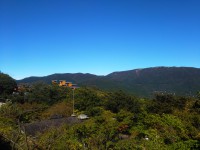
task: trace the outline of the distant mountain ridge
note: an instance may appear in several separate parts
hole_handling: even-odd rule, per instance
[[[40,77],[30,77],[22,79],[17,81],[19,83],[31,83],[39,81],[42,81],[47,83],[51,83],[51,80],[63,80],[70,81],[77,84],[81,86],[92,86],[97,87],[101,89],[113,91],[118,90],[123,90],[129,93],[141,96],[150,96],[153,92],[160,91],[164,91],[183,95],[194,94],[198,91],[200,91],[200,68],[184,67],[153,67],[151,68],[137,69],[126,71],[114,72],[105,76],[99,76],[91,74],[76,73],[74,74],[69,73],[61,74],[53,74],[48,76]]]

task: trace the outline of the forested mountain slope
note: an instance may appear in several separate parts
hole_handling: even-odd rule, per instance
[[[142,96],[149,96],[153,94],[151,93],[158,92],[164,92],[180,94],[187,95],[191,95],[196,93],[200,88],[200,68],[184,67],[154,67],[152,68],[138,69],[126,71],[118,72],[114,72],[108,75],[104,76],[97,76],[97,75],[77,73],[73,74],[65,73],[67,74],[55,74],[43,77],[30,77],[16,81],[19,83],[30,83],[39,81],[43,81],[47,83],[51,83],[51,80],[65,80],[79,84],[81,86],[89,86],[98,87],[98,88],[112,91],[117,90],[123,90],[129,93]]]

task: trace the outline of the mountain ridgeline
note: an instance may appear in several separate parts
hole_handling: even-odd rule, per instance
[[[73,74],[66,73],[64,74],[55,74],[47,76],[41,77],[30,77],[17,81],[17,83],[31,83],[39,81],[42,81],[47,83],[51,83],[51,80],[64,80],[76,83],[80,86],[90,86],[99,88],[105,90],[111,91],[122,90],[128,93],[144,97],[147,96],[147,97],[151,96],[154,92],[164,92],[176,94],[181,95],[195,95],[197,91],[200,91],[200,68],[182,67],[154,67],[152,68],[138,69],[126,71],[118,72],[114,72],[105,76],[97,76],[97,75],[77,73]]]

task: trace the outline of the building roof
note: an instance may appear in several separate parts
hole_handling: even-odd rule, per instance
[[[78,119],[85,120],[83,119],[88,119],[89,117],[88,116],[84,114],[80,114],[78,117]]]
[[[79,119],[75,117],[69,117],[67,118],[53,119],[49,120],[45,120],[38,122],[31,123],[27,124],[24,125],[26,132],[26,134],[33,136],[35,136],[38,132],[41,133],[50,128],[55,127],[59,127],[65,124],[70,125],[77,124],[75,123],[79,123],[83,122]]]

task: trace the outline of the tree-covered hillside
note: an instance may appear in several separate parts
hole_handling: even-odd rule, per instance
[[[12,94],[13,91],[17,86],[16,82],[13,78],[6,74],[0,72],[0,95],[4,95],[5,96],[11,94]]]
[[[110,74],[106,76],[99,76],[88,74],[80,74],[82,73],[74,74],[57,74],[51,75],[44,77],[32,77],[17,81],[19,83],[31,83],[39,81],[42,81],[46,83],[51,83],[51,80],[65,80],[77,83],[82,86],[90,86],[99,88],[105,90],[109,91],[113,91],[122,90],[128,93],[136,95],[143,97],[151,97],[155,92],[159,92],[174,93],[180,95],[194,95],[200,88],[200,69],[196,68],[184,67],[153,67],[155,68],[138,69],[127,71],[119,72],[115,72]]]
[[[15,149],[44,150],[46,149],[51,150],[58,149],[81,150],[128,150],[132,149],[141,150],[191,150],[196,150],[200,149],[200,93],[196,93],[195,97],[185,96],[177,96],[173,94],[161,93],[155,93],[153,98],[145,99],[130,95],[122,91],[110,92],[101,90],[97,88],[85,87],[81,87],[74,90],[75,108],[76,117],[70,117],[73,112],[73,93],[72,89],[55,85],[51,85],[40,82],[24,88],[22,91],[13,94],[7,93],[7,97],[9,97],[11,101],[5,104],[0,107],[0,148]],[[79,114],[85,114],[90,117],[84,121],[77,118]]]

